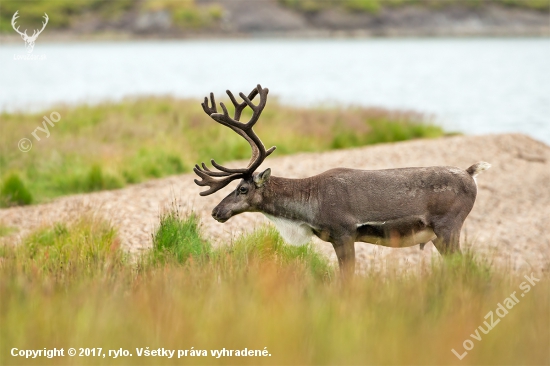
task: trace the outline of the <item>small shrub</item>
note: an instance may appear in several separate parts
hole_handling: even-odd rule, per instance
[[[102,170],[100,166],[98,165],[93,165],[91,168],[87,178],[87,191],[101,190],[104,186],[104,182]]]
[[[33,199],[32,195],[23,182],[17,173],[12,173],[4,180],[0,194],[0,205],[5,207],[9,206],[22,205],[27,205],[32,203]]]
[[[381,5],[379,0],[347,0],[343,2],[345,8],[351,11],[361,12],[376,13],[380,10]]]
[[[174,20],[176,24],[180,25],[182,27],[197,28],[203,25],[204,21],[202,15],[198,9],[194,8],[182,8],[174,11],[172,15]]]
[[[222,6],[215,4],[212,5],[208,7],[208,14],[210,18],[214,21],[218,21],[222,19],[224,14],[224,9]]]
[[[108,174],[104,174],[103,170],[99,164],[92,165],[86,178],[83,184],[83,191],[88,192],[103,190],[108,189],[113,189],[120,188],[124,185],[115,177]]]

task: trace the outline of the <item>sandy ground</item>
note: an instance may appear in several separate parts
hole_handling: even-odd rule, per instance
[[[260,168],[272,167],[273,175],[297,178],[310,176],[335,167],[350,167],[364,169],[378,169],[415,166],[450,165],[465,169],[477,161],[488,161],[493,167],[478,177],[478,193],[475,205],[462,230],[462,247],[470,247],[474,252],[514,271],[550,273],[550,147],[521,134],[461,136],[432,140],[419,140],[323,153],[300,154],[276,158],[277,151]],[[252,230],[268,222],[260,213],[246,213],[235,217],[224,224],[217,223],[210,215],[212,208],[235,187],[236,183],[213,195],[201,198],[198,193],[203,189],[193,184],[194,174],[186,174],[155,180],[118,190],[62,197],[46,204],[0,210],[0,223],[20,229],[17,233],[2,240],[17,241],[32,229],[73,218],[83,211],[91,211],[111,221],[117,229],[124,247],[133,252],[138,252],[151,246],[153,233],[159,222],[159,213],[175,201],[182,212],[193,210],[201,216],[204,234],[218,244],[228,243],[241,233]],[[382,270],[396,265],[406,271],[420,268],[438,254],[431,242],[421,251],[418,245],[408,248],[388,248],[362,243],[356,243],[359,270]],[[314,239],[315,245],[334,261],[335,257],[331,244]],[[244,162],[236,162],[228,166],[242,166]]]

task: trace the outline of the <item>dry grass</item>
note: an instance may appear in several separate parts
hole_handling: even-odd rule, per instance
[[[0,248],[0,323],[0,364],[278,364],[548,364],[550,288],[548,278],[544,278],[522,296],[520,287],[527,279],[494,268],[470,255],[452,258],[443,265],[434,264],[426,273],[406,275],[372,273],[345,285],[332,275],[332,269],[319,255],[306,249],[290,249],[269,229],[237,241],[230,246],[214,249],[201,237],[196,218],[172,212],[164,216],[152,252],[133,265],[118,250],[116,236],[112,228],[100,219],[88,216],[67,224],[58,224],[33,233],[18,247],[5,246]],[[26,359],[9,356],[12,347],[23,349],[101,347],[102,351],[126,349],[134,356],[117,358],[75,357]],[[482,340],[476,341],[470,336],[484,321],[489,311],[494,311],[515,291],[519,301],[488,335],[478,332]],[[187,350],[206,350],[209,356],[176,358],[137,357],[136,348]],[[212,357],[210,351],[224,348],[235,350],[251,349],[264,350],[266,346],[271,357]],[[465,339],[471,339],[475,347],[461,361],[451,352],[453,348],[462,354]],[[198,244],[206,250],[189,250]],[[189,253],[178,258],[177,251]]]

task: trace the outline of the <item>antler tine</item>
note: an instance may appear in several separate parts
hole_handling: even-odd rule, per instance
[[[238,103],[231,92],[227,89],[227,93],[235,107],[235,118],[231,118],[224,103],[220,103],[224,114],[216,113],[209,115],[218,122],[228,126],[232,126],[245,131],[251,129],[258,120],[266,104],[267,99],[267,95],[269,91],[267,88],[263,89],[258,83],[257,87],[252,90],[248,97],[241,92],[239,95],[243,99],[244,103]],[[253,111],[253,115],[249,121],[245,123],[239,121],[241,112],[248,105]],[[258,105],[254,105],[251,101],[257,94],[260,94],[260,101]]]
[[[253,111],[253,115],[249,122],[246,123],[246,128],[251,129],[258,120],[262,112],[265,107],[267,100],[267,95],[270,89],[267,88],[263,89],[259,83],[255,89],[260,95],[260,101],[258,105],[254,105],[251,101],[252,98],[247,97],[242,93],[238,93],[244,101]]]
[[[195,165],[194,171],[201,179],[200,181],[195,179],[195,183],[200,186],[208,186],[211,188],[208,190],[200,193],[201,196],[205,196],[213,193],[223,188],[232,181],[244,177],[244,172],[228,172],[222,171],[218,172],[212,171],[206,167],[205,163],[201,163],[202,169],[199,165]],[[213,165],[217,165],[213,160],[212,161]],[[244,171],[246,169],[239,169]],[[222,178],[220,179],[213,179],[215,178]]]
[[[235,111],[234,120],[239,121],[240,121],[241,114],[244,109],[248,104],[245,101],[241,103],[238,103],[230,90],[227,90],[226,92],[230,98],[235,107]],[[253,100],[258,93],[258,92],[257,88],[254,88],[249,94],[248,98],[249,100]]]
[[[230,173],[246,173],[248,169],[246,168],[238,168],[232,169],[234,168],[228,168],[221,165],[217,163],[212,159],[211,162],[212,165],[218,169],[223,172]]]
[[[202,170],[204,172],[209,175],[213,177],[225,177],[231,175],[231,173],[227,172],[219,171],[221,172],[212,171],[203,163],[201,163],[202,167],[200,167],[197,165],[195,165],[195,168]]]
[[[213,176],[220,177],[227,176],[236,173],[245,173],[247,169],[232,169],[221,166],[212,159],[211,162],[212,165],[220,170],[219,172],[213,171],[207,168],[205,164],[201,163],[202,167],[202,171],[203,170],[207,173]]]
[[[193,170],[201,179],[200,181],[196,179],[194,181],[197,185],[202,186],[209,186],[209,189],[200,193],[201,196],[209,195],[223,188],[235,179],[242,178],[242,174],[238,173],[233,174],[225,176],[221,179],[214,179],[213,177],[215,172],[206,172],[201,169],[196,165]]]
[[[208,98],[206,97],[205,96],[204,101],[201,105],[205,113],[209,115],[210,116],[215,113],[217,113],[217,110],[215,100],[213,93],[210,93],[210,98],[212,107],[209,107],[208,104]]]

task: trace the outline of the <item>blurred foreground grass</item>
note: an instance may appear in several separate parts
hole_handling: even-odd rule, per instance
[[[299,248],[286,246],[271,228],[262,229],[227,246],[214,248],[202,237],[196,216],[183,217],[176,210],[165,214],[154,238],[154,248],[133,262],[121,252],[115,230],[99,218],[88,215],[41,229],[27,236],[20,246],[0,245],[0,364],[79,364],[297,364],[548,364],[550,288],[548,278],[543,278],[522,297],[520,286],[527,279],[494,268],[470,255],[452,258],[443,265],[434,262],[429,270],[420,274],[370,273],[345,286],[335,277],[335,269],[309,246]],[[9,355],[13,347],[22,349],[67,348],[102,348],[102,353],[123,348],[134,356],[116,358],[74,357],[26,359]],[[136,348],[207,351],[208,356],[189,356],[181,358],[138,357]],[[268,350],[270,357],[212,357],[209,351],[223,349]],[[514,294],[520,300],[500,319],[495,310]],[[473,340],[478,326],[488,329],[491,320],[485,316],[493,311],[495,327],[487,334],[477,331],[482,340]],[[463,353],[465,340],[471,340],[473,348],[460,362],[450,349]]]
[[[56,196],[122,187],[127,184],[190,171],[194,164],[215,158],[219,162],[249,158],[251,153],[248,145],[241,137],[210,119],[202,110],[199,101],[164,98],[144,98],[91,106],[61,107],[39,113],[0,113],[2,132],[0,136],[0,206],[42,202]],[[411,112],[400,112],[369,108],[329,109],[323,108],[295,108],[281,105],[271,99],[255,129],[267,146],[277,145],[276,156],[301,151],[318,151],[419,138],[429,138],[443,136],[442,129],[427,122],[425,116]],[[250,118],[250,109],[243,113],[243,120]],[[19,148],[28,148],[32,142],[31,151],[23,152]],[[24,138],[29,139],[22,145],[17,144]],[[51,126],[45,119],[52,121]]]

